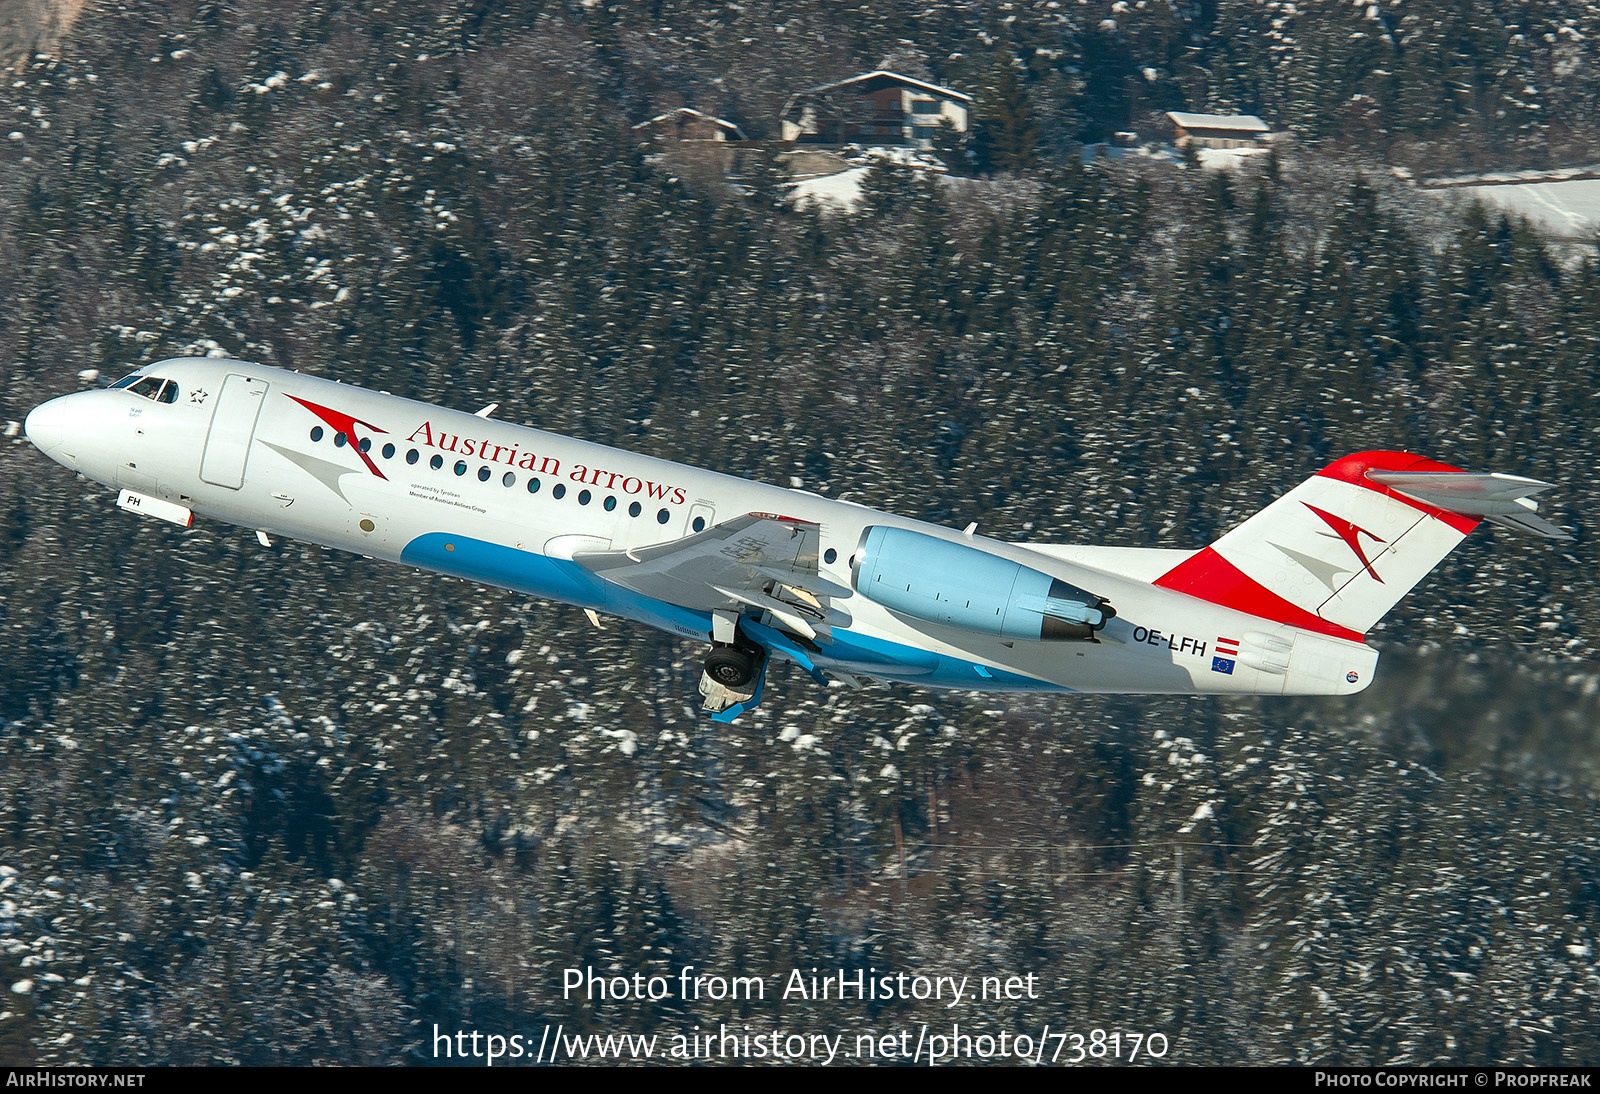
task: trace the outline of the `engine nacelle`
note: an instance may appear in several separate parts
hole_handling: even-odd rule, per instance
[[[1089,640],[1117,613],[1109,604],[1093,594],[1044,573],[976,548],[903,529],[880,526],[867,527],[852,561],[852,584],[858,593],[894,611],[926,621],[1005,638],[1034,641]]]

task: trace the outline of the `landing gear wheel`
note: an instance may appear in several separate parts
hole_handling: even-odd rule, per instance
[[[705,675],[716,683],[731,690],[743,690],[753,680],[760,666],[758,657],[747,651],[734,646],[721,646],[713,649],[707,657],[704,668]]]
[[[731,721],[759,701],[768,658],[765,649],[752,645],[716,642],[706,657],[698,691],[705,698],[701,708],[718,721]]]

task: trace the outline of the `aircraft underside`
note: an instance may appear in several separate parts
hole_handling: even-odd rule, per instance
[[[758,703],[770,657],[775,656],[799,666],[824,687],[830,682],[824,672],[852,684],[862,677],[949,689],[1070,692],[1070,687],[957,656],[932,652],[904,642],[833,628],[826,645],[777,625],[768,612],[731,613],[687,608],[651,597],[599,576],[576,561],[563,560],[450,533],[428,533],[410,542],[401,553],[400,561],[422,568],[632,620],[680,636],[704,641],[714,635],[700,687],[708,708],[719,721],[731,721]]]

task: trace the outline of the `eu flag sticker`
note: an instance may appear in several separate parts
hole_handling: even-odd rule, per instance
[[[1211,668],[1213,672],[1231,675],[1233,673],[1235,664],[1234,660],[1227,658],[1214,655]]]

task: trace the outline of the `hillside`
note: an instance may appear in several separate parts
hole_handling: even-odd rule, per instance
[[[0,448],[0,1063],[431,1063],[431,1030],[678,1032],[722,1023],[858,1034],[952,1020],[933,1006],[695,1000],[588,1007],[561,994],[563,969],[780,977],[811,967],[1039,977],[1038,998],[969,1006],[963,1027],[1159,1030],[1181,1062],[1590,1063],[1599,1058],[1600,730],[1595,536],[1600,269],[1560,263],[1530,225],[1472,205],[1455,214],[1393,177],[1389,163],[1429,155],[1436,173],[1592,149],[1594,41],[1557,5],[1210,5],[862,5],[130,3],[87,8],[69,36],[0,91],[0,421],[101,372],[195,351],[257,359],[563,432],[1019,540],[1197,547],[1342,453],[1387,446],[1560,483],[1544,511],[1577,538],[1561,546],[1478,532],[1377,630],[1378,682],[1354,701],[1019,698],[873,686],[856,693],[776,672],[758,714],[727,730],[694,711],[698,651],[671,638],[506,594],[212,524],[181,530],[120,514],[106,491],[72,480],[13,433]],[[678,104],[702,106],[761,136],[789,91],[889,59],[979,91],[993,86],[983,164],[940,186],[887,166],[865,172],[857,212],[795,208],[786,171],[754,144],[721,161],[639,144],[631,125]],[[1075,145],[1182,103],[1257,108],[1297,128],[1299,143],[1233,174],[1130,159],[1085,169]]]
[[[84,8],[84,0],[7,0],[0,4],[0,69],[10,69],[15,66],[23,71],[34,53],[54,54]]]

